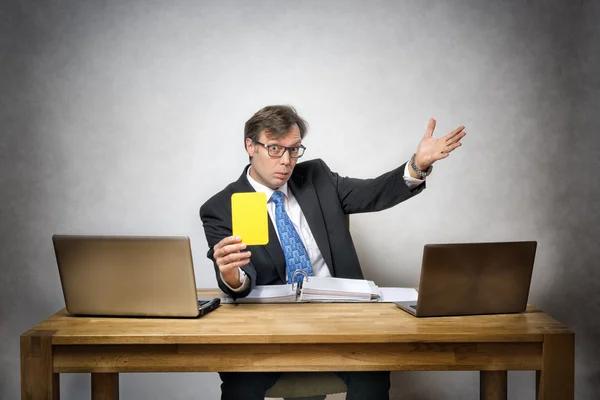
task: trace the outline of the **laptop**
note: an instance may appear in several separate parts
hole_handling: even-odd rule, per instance
[[[467,243],[453,244],[426,244],[424,248],[417,302],[396,302],[396,306],[417,317],[422,317],[518,313],[525,311],[527,304],[537,244],[534,240],[518,242]]]
[[[124,236],[64,235],[57,234],[52,237],[67,312],[74,315],[103,316],[178,317],[198,317],[219,306],[219,299],[198,301],[189,237],[185,236],[166,236],[160,237]]]

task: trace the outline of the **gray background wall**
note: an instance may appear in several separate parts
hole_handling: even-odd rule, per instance
[[[239,175],[247,159],[243,150],[243,123],[266,104],[292,104],[310,124],[306,158],[324,158],[333,170],[352,177],[372,177],[405,162],[413,153],[431,115],[438,119],[437,137],[464,123],[468,134],[461,149],[436,165],[425,193],[386,212],[352,217],[352,229],[366,277],[383,284],[406,286],[417,285],[422,247],[424,243],[535,239],[539,244],[529,301],[576,331],[576,399],[596,399],[600,390],[599,255],[600,212],[598,208],[600,153],[594,114],[600,107],[599,73],[600,7],[597,1],[147,1],[4,1],[0,7],[0,324],[0,399],[19,398],[19,335],[64,305],[50,239],[53,233],[183,234],[191,236],[198,287],[216,286],[197,209],[203,202]],[[121,377],[121,394],[124,399],[218,399],[220,383],[216,374],[132,374]],[[393,373],[393,399],[477,399],[477,373]],[[89,375],[64,375],[61,385],[64,400],[89,397]],[[510,399],[534,398],[534,373],[510,373]]]

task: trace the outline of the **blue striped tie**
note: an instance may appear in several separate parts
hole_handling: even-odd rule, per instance
[[[312,274],[312,266],[307,252],[301,239],[292,222],[283,207],[283,193],[279,191],[275,191],[270,199],[275,203],[275,220],[282,248],[285,256],[287,279],[288,283],[292,283],[292,276],[295,271],[299,269],[305,271],[310,277]],[[302,282],[303,274],[297,274],[295,278],[296,283]]]

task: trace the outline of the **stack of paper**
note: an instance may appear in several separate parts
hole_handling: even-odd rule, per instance
[[[292,289],[292,286],[288,284],[282,285],[257,285],[246,297],[235,300],[236,303],[287,303],[296,301],[296,288]],[[224,303],[230,303],[234,302],[232,298],[226,295],[224,295],[222,299]]]
[[[222,297],[222,303],[283,303],[306,302],[384,302],[407,301],[416,301],[419,293],[413,288],[401,288],[385,287],[379,288],[373,281],[328,277],[310,277],[304,281],[299,296],[296,287],[290,284],[276,285],[257,285],[246,297],[235,300],[225,293]]]
[[[379,289],[372,281],[352,279],[327,277],[311,277],[303,282],[300,301],[319,302],[361,302],[378,301],[380,297]]]

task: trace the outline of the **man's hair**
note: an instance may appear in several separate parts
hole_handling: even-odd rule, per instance
[[[245,124],[244,139],[249,138],[253,141],[257,141],[260,135],[263,131],[272,138],[279,138],[283,136],[296,124],[300,131],[301,139],[306,135],[308,124],[299,116],[293,107],[284,105],[274,105],[272,106],[267,106],[255,113]]]

